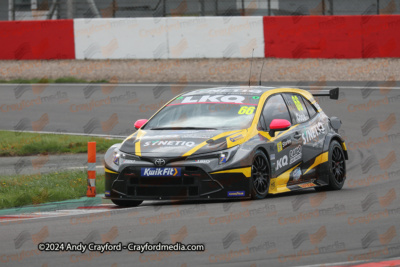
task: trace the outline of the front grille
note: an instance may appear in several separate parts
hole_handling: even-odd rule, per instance
[[[203,180],[209,180],[210,178],[207,173],[198,167],[181,167],[181,176],[179,177],[158,176],[150,177],[141,177],[141,167],[131,167],[124,168],[124,170],[120,175],[118,179],[124,181],[126,186],[126,193],[128,196],[141,197],[141,196],[148,197],[154,196],[155,197],[182,197],[199,196],[201,188],[200,188]]]

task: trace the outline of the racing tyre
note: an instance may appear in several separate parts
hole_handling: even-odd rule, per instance
[[[331,190],[339,190],[343,187],[346,177],[346,170],[345,159],[343,151],[341,145],[335,140],[331,142],[329,149],[329,186],[319,187],[315,188],[316,191]]]
[[[267,196],[270,184],[270,166],[267,158],[263,152],[259,150],[257,150],[254,156],[252,165],[251,170],[251,195],[252,199],[262,199]]]
[[[111,199],[112,202],[117,205],[123,207],[135,207],[140,205],[143,201],[141,200],[125,200],[115,199]]]

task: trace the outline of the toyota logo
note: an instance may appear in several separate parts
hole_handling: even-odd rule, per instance
[[[156,166],[164,166],[166,162],[165,161],[164,159],[156,159],[154,163],[155,163]]]

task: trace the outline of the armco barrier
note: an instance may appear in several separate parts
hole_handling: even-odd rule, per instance
[[[137,18],[119,19],[74,19],[76,54],[77,59],[120,59],[137,58],[141,59],[190,58],[222,58],[226,57],[243,58],[250,58],[254,48],[254,57],[263,57],[264,43],[262,17],[190,17],[176,18]]]
[[[265,57],[288,58],[360,58],[383,57],[400,57],[400,16],[396,15],[374,15],[370,16],[293,16],[271,17],[264,17],[264,25]]]
[[[363,49],[363,58],[388,57],[400,57],[400,15],[381,15],[379,16],[362,16],[361,23],[362,23]]]
[[[48,21],[26,21],[4,22],[0,22],[0,42],[1,46],[0,53],[0,59],[75,59],[75,53],[74,43],[73,20],[50,20]]]
[[[364,15],[362,16],[282,16],[260,17],[255,16],[245,17],[195,17],[92,19],[0,22],[0,59],[162,59],[173,58],[177,59],[196,58],[250,58],[254,48],[254,57],[299,58],[362,58],[385,57],[400,57],[400,15]]]

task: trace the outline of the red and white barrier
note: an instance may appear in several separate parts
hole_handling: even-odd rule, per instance
[[[235,17],[180,17],[158,18],[122,18],[61,20],[0,22],[0,59],[161,59],[174,58],[178,59],[195,58],[250,58],[254,48],[254,57],[297,58],[362,58],[385,57],[400,57],[400,19],[400,15],[370,15],[366,16],[282,16],[260,17],[253,16]]]
[[[86,196],[89,197],[95,197],[96,195],[96,142],[88,142],[88,167],[87,171],[88,175],[88,183]]]

